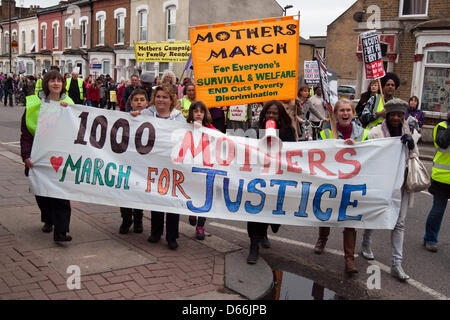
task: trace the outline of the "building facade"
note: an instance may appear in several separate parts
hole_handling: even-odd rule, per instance
[[[12,51],[12,72],[31,73],[40,74],[54,65],[58,66],[63,73],[70,72],[77,67],[81,76],[107,74],[117,81],[121,79],[129,79],[131,75],[147,71],[160,76],[166,68],[173,71],[180,77],[184,69],[184,63],[136,63],[134,46],[136,42],[189,41],[189,26],[283,16],[283,8],[274,0],[260,0],[256,2],[233,0],[67,0],[53,6],[44,8],[35,7],[22,9],[27,15],[13,16],[11,37],[19,42],[19,48]],[[0,23],[0,70],[9,70],[9,22],[3,18]],[[2,17],[8,16],[8,7],[3,5],[1,11]],[[22,12],[17,8],[13,8],[13,13]]]

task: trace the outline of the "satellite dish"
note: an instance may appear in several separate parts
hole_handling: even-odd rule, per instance
[[[354,12],[353,19],[357,22],[362,22],[363,17],[364,13],[365,12],[356,12],[355,14]]]

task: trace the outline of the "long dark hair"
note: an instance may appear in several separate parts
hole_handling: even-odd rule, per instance
[[[202,121],[202,125],[205,126],[209,126],[212,122],[212,118],[208,109],[202,101],[197,101],[193,103],[192,103],[189,109],[189,113],[187,118],[187,122],[190,123],[194,121],[194,119],[193,114],[195,109],[199,108],[203,111],[205,116],[204,117]]]
[[[276,121],[277,128],[279,132],[280,139],[284,140],[282,139],[287,135],[296,131],[294,129],[292,126],[292,120],[285,109],[285,108],[281,102],[277,100],[272,100],[265,103],[260,115],[258,123],[259,129],[265,129],[266,119],[265,117],[268,110],[273,105],[277,107],[279,116],[278,121]]]

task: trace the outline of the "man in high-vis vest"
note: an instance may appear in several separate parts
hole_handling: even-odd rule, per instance
[[[450,117],[450,111],[447,112],[447,121],[441,122],[434,127],[433,134],[433,138],[434,144],[437,150],[433,162],[431,181],[431,186],[429,187],[429,191],[433,196],[433,205],[429,213],[426,223],[424,239],[424,245],[427,250],[433,252],[437,252],[438,237],[441,224],[446,208],[448,200],[450,197]]]
[[[40,78],[36,81],[35,88],[35,94],[37,97],[39,93],[42,89],[42,78]],[[43,74],[44,76],[44,73]]]
[[[85,90],[83,81],[82,79],[78,77],[78,73],[77,71],[73,71],[72,73],[72,77],[67,79],[66,86],[66,90],[69,96],[74,102],[76,104],[83,104],[84,98],[84,94]]]
[[[386,116],[383,101],[381,94],[378,93],[370,98],[361,114],[360,119],[363,126],[370,129],[382,123]],[[389,72],[379,81],[381,82],[384,98],[384,103],[386,103],[394,98],[395,91],[397,90],[400,85],[400,81],[398,77],[395,73]]]

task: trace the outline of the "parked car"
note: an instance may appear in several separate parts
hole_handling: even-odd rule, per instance
[[[355,98],[356,93],[356,89],[354,86],[346,85],[342,85],[338,87],[338,94],[339,98],[346,98],[350,100],[354,100]]]

